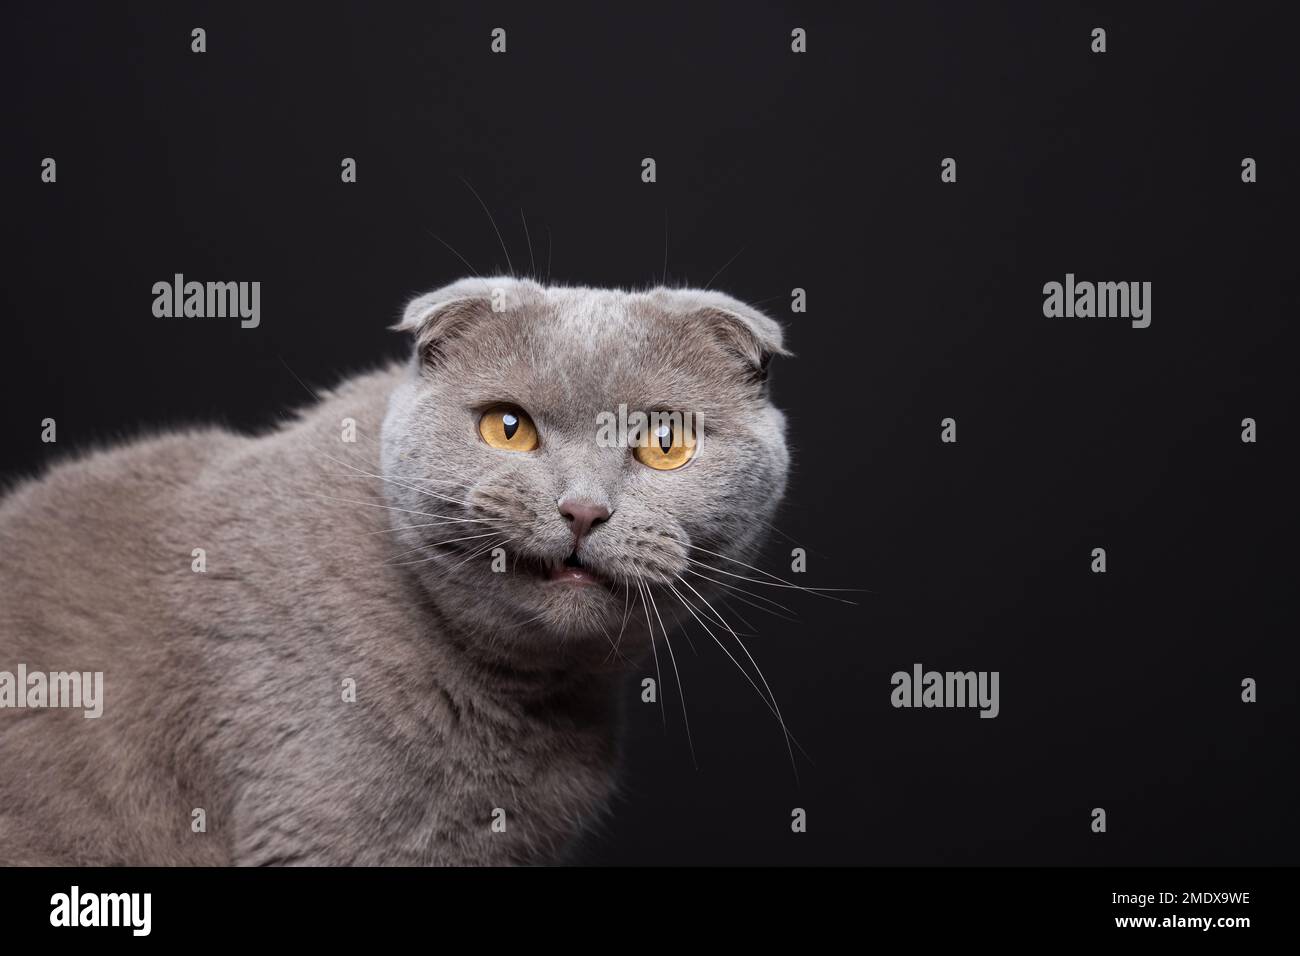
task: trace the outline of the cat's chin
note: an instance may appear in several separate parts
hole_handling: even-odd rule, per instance
[[[541,611],[539,621],[544,621],[553,629],[567,633],[577,630],[590,630],[599,633],[600,626],[608,627],[611,621],[617,622],[621,613],[622,595],[616,597],[611,586],[590,574],[574,573],[551,579],[536,580],[532,583]]]
[[[570,654],[599,658],[608,669],[619,669],[627,666],[649,648],[642,619],[631,614],[622,589],[591,575],[579,577],[575,575],[533,582],[534,593],[538,596],[537,608],[527,630],[531,639],[545,636],[554,640]]]

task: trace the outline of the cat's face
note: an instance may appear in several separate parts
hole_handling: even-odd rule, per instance
[[[637,657],[648,641],[647,616],[655,632],[688,614],[683,599],[705,618],[719,588],[707,579],[735,584],[751,573],[734,561],[751,562],[785,486],[788,466],[783,414],[769,403],[764,382],[767,359],[782,350],[779,327],[767,317],[720,293],[659,289],[644,293],[545,287],[515,279],[467,280],[413,301],[401,326],[415,332],[417,344],[409,380],[393,394],[382,435],[384,483],[403,542],[404,560],[460,624],[510,654],[554,658],[558,652],[611,658],[614,642],[624,657]],[[666,412],[677,416],[640,419],[637,413]]]

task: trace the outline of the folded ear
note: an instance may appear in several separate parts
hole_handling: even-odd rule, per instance
[[[425,366],[434,367],[442,359],[446,346],[489,312],[504,312],[519,306],[525,287],[532,285],[510,277],[464,279],[413,299],[405,308],[402,320],[393,326],[393,330],[410,332],[414,335],[416,350]]]
[[[704,323],[723,347],[737,355],[743,362],[751,380],[760,386],[766,382],[772,356],[792,356],[784,346],[782,326],[768,315],[728,295],[714,291],[657,289],[651,294],[666,311],[687,316],[693,321]]]

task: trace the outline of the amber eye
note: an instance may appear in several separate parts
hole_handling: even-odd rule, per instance
[[[688,417],[677,412],[652,416],[646,441],[634,447],[634,456],[639,462],[653,469],[664,471],[680,468],[693,457],[697,444],[694,429]]]
[[[494,448],[513,451],[533,451],[539,446],[539,438],[537,430],[533,422],[523,410],[511,405],[500,405],[487,410],[482,416],[479,423],[479,433],[486,443]]]

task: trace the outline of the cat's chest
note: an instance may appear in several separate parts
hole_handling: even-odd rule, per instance
[[[606,812],[615,787],[615,726],[583,727],[539,721],[517,721],[503,726],[463,727],[447,737],[434,755],[434,785],[423,794],[430,812],[419,822],[422,832],[410,834],[427,852],[427,864],[549,864],[563,859]]]

